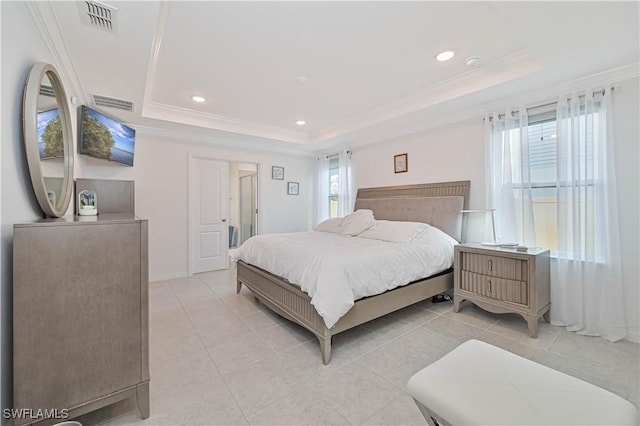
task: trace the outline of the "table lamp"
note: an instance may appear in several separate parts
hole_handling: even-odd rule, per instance
[[[492,234],[493,240],[490,242],[481,242],[482,245],[489,246],[499,246],[502,244],[496,239],[495,218],[495,209],[467,209],[459,211],[462,213],[482,213],[491,212]]]

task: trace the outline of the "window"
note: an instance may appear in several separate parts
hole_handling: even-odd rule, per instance
[[[554,110],[550,113],[529,116],[529,123],[527,127],[531,189],[535,230],[536,245],[549,248],[553,251],[557,250],[558,244],[558,186],[563,190],[580,191],[582,196],[593,200],[595,176],[589,176],[588,170],[592,170],[594,158],[593,133],[597,133],[598,129],[597,112],[591,116],[581,116],[579,126],[576,130],[580,132],[581,139],[588,142],[579,147],[579,152],[571,152],[571,148],[558,149],[557,142],[557,122]],[[571,156],[579,156],[580,169],[576,172],[585,178],[579,180],[577,185],[569,188],[566,182],[558,178],[558,152],[563,152]],[[513,183],[514,187],[524,188],[522,181],[514,175]],[[517,140],[514,133],[510,138],[503,134],[503,140]],[[520,132],[520,129],[511,129],[504,132]],[[584,217],[585,223],[589,226],[590,217]],[[518,168],[512,167],[513,171]]]
[[[352,212],[354,189],[352,164],[350,151],[343,151],[337,154],[323,156],[317,158],[317,197],[316,224],[330,218],[343,217]]]
[[[556,190],[557,150],[556,119],[545,120],[545,121],[530,123],[528,127],[529,157],[531,176],[532,198],[535,229],[536,244],[553,250],[557,249],[557,195]]]

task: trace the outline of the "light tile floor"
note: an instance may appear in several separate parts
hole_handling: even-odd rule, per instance
[[[599,338],[586,337],[540,322],[538,339],[529,338],[524,320],[515,314],[495,315],[466,304],[457,315],[449,302],[435,304],[425,301],[338,335],[333,338],[331,363],[326,366],[322,364],[317,340],[311,333],[274,314],[262,305],[244,288],[238,296],[235,291],[235,271],[231,270],[198,274],[194,277],[150,284],[150,331],[151,417],[143,421],[138,418],[134,402],[127,400],[78,418],[84,425],[253,424],[357,424],[422,425],[426,422],[404,389],[409,377],[470,338],[480,339],[612,391],[638,405],[640,401],[640,346],[627,341],[611,343]]]

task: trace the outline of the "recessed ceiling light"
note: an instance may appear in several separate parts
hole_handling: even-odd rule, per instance
[[[445,61],[449,60],[454,57],[455,53],[452,51],[444,51],[435,56],[438,61]]]
[[[204,97],[198,96],[192,96],[191,99],[195,102],[196,102],[200,103],[205,102],[206,99]]]
[[[296,123],[297,125],[302,126],[306,125],[306,121],[302,120],[297,120]]]

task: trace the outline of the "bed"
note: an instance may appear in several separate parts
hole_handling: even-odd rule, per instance
[[[237,260],[237,292],[239,293],[243,285],[251,291],[258,300],[275,312],[311,331],[319,340],[323,363],[328,364],[330,360],[332,336],[361,324],[441,293],[453,287],[453,273],[451,268],[428,277],[420,279],[377,295],[358,299],[348,311],[329,328],[323,318],[312,304],[309,295],[282,277],[241,260]],[[440,229],[457,241],[461,241],[462,229],[462,215],[460,210],[467,208],[470,185],[469,181],[450,182],[358,189],[354,210],[365,209],[371,210],[377,220],[424,222]]]

